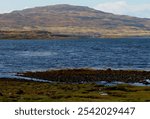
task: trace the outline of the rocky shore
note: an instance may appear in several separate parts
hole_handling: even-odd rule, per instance
[[[31,31],[20,31],[22,30],[16,31],[2,31],[1,29],[0,34],[0,39],[8,40],[13,39],[19,40],[26,39],[38,39],[36,40],[41,39],[73,39],[82,37],[86,37],[88,36],[81,35],[65,34],[56,33],[52,33],[48,31],[33,30]]]
[[[19,73],[16,75],[20,76],[34,78],[46,80],[57,82],[74,83],[92,82],[99,81],[108,81],[106,82],[119,81],[129,83],[139,82],[142,83],[149,83],[148,81],[150,78],[150,71],[145,71],[127,70],[113,70],[109,69],[105,70],[85,69],[65,69],[63,70],[53,70],[42,72],[29,72]]]
[[[64,70],[53,70],[42,72],[32,72],[18,73],[19,76],[24,76],[25,78],[20,79],[16,79],[0,78],[0,101],[3,102],[39,102],[58,102],[56,101],[63,102],[82,102],[80,101],[87,102],[115,102],[113,101],[122,102],[137,102],[135,101],[142,102],[149,102],[150,100],[150,86],[136,86],[125,84],[112,85],[110,86],[100,85],[93,82],[98,81],[105,81],[109,82],[116,81],[129,82],[127,83],[136,82],[143,82],[148,83],[150,82],[146,82],[150,77],[150,72],[148,71],[142,71],[120,70],[113,70],[109,69],[105,70],[83,69],[66,69]],[[52,81],[55,81],[53,82],[38,82],[30,80],[25,80],[26,77],[35,78]]]

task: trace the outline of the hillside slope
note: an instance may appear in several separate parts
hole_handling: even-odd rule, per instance
[[[82,36],[103,37],[115,37],[146,36],[150,36],[150,19],[138,18],[129,16],[121,15],[116,15],[109,13],[107,13],[100,11],[87,7],[80,6],[64,5],[55,5],[51,6],[39,7],[27,9],[20,11],[14,11],[10,13],[0,15],[0,39],[11,38],[44,38],[65,37],[71,37]]]

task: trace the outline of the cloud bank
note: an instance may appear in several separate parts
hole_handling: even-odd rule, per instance
[[[139,17],[143,17],[143,18],[145,17],[150,18],[150,4],[130,4],[123,0],[120,1],[110,2],[101,3],[96,6],[95,5],[95,9],[96,9],[107,12],[116,14],[125,15],[135,16]]]

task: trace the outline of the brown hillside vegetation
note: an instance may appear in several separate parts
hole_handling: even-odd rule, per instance
[[[64,5],[52,5],[54,6],[39,7],[27,9],[20,11],[14,11],[10,13],[0,15],[0,27],[1,33],[0,38],[2,39],[9,38],[13,37],[12,34],[16,34],[16,38],[36,38],[40,37],[39,34],[35,33],[36,35],[31,34],[30,37],[21,34],[21,32],[40,31],[44,31],[49,32],[53,34],[59,35],[78,36],[82,36],[103,37],[115,37],[146,36],[150,36],[150,19],[139,18],[122,15],[116,15],[109,13],[107,13],[100,11],[87,7],[80,6]],[[42,38],[54,38],[49,35],[48,35],[44,37],[42,33]],[[22,37],[18,36],[19,31]],[[7,32],[7,31],[11,32],[9,36]],[[1,32],[4,32],[3,35]]]

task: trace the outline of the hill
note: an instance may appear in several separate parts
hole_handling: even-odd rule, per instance
[[[2,14],[0,16],[0,39],[21,38],[25,39],[38,38],[48,38],[48,39],[60,37],[79,37],[83,36],[92,37],[129,37],[146,36],[150,36],[150,19],[133,17],[129,16],[121,15],[117,15],[96,10],[88,7],[67,5],[63,4],[65,5],[56,5],[41,7],[37,7],[23,10],[19,11],[14,11],[10,13]]]

